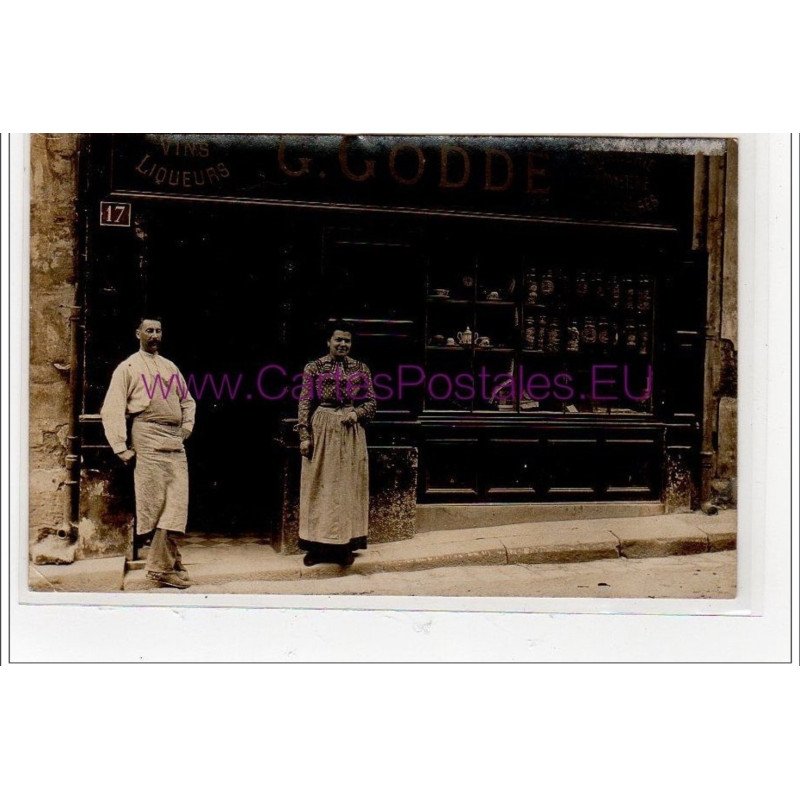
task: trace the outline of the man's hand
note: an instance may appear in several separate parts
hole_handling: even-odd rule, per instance
[[[128,464],[136,455],[134,449],[127,449],[117,454],[118,456],[124,464]]]
[[[350,427],[358,423],[358,415],[353,411],[347,414],[341,421],[342,424],[348,427]]]
[[[311,458],[312,448],[313,450],[311,441],[306,440],[301,442],[299,448],[302,457]]]

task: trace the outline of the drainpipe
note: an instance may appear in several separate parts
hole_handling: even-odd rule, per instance
[[[77,533],[78,527],[79,503],[80,449],[77,421],[81,410],[81,398],[79,390],[80,342],[80,331],[82,324],[81,306],[70,306],[70,347],[69,384],[71,403],[71,410],[68,424],[66,465],[67,477],[66,484],[65,522],[73,532]]]
[[[82,276],[87,257],[88,227],[88,215],[84,213],[82,222],[77,218],[73,226],[77,252],[74,262],[75,289],[74,296],[75,305],[69,306],[70,339],[69,364],[64,368],[60,365],[60,371],[69,373],[70,412],[68,421],[67,448],[65,459],[66,472],[63,528],[77,535],[79,522],[80,450],[80,440],[78,422],[82,409],[82,394],[81,390],[82,370],[82,335],[84,327],[82,298],[83,286]],[[83,142],[79,142],[76,161],[76,199],[75,203],[76,213],[79,206],[77,191],[79,186],[80,164],[83,152]]]
[[[67,476],[63,484],[65,488],[63,507],[63,520],[60,530],[65,533],[77,531],[80,454],[79,439],[76,422],[80,413],[80,396],[78,391],[79,343],[78,331],[81,321],[81,306],[68,306],[70,327],[70,356],[68,364],[55,363],[53,366],[62,374],[68,374],[69,380],[70,403],[71,407],[67,427],[65,466]]]

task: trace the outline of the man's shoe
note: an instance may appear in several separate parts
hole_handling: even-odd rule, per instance
[[[185,589],[191,586],[191,582],[186,578],[175,572],[162,573],[148,572],[147,577],[163,586],[174,588]]]
[[[177,561],[175,564],[174,571],[186,580],[189,580],[188,572],[183,565],[181,561]]]
[[[318,562],[314,555],[310,552],[307,552],[303,559],[303,564],[308,567],[315,566]]]

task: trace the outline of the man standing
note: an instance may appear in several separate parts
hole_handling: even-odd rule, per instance
[[[184,442],[193,430],[196,405],[181,374],[175,364],[159,355],[162,336],[161,320],[157,318],[142,318],[136,332],[139,350],[119,364],[114,371],[101,411],[101,416],[106,437],[114,453],[127,465],[133,461],[136,510],[136,535],[143,536],[154,532],[146,565],[148,577],[160,585],[184,589],[191,585],[182,563],[177,543],[180,535],[185,533],[188,508],[188,473]],[[132,418],[130,447],[126,420]]]

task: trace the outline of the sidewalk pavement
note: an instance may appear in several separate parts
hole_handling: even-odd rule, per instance
[[[477,528],[425,532],[405,541],[375,545],[357,553],[355,562],[348,570],[329,563],[304,568],[301,555],[278,555],[266,540],[252,537],[190,536],[182,547],[183,561],[194,584],[217,585],[241,581],[297,581],[391,572],[404,572],[471,565],[558,564],[622,558],[634,559],[717,552],[736,548],[737,511],[729,510],[712,517],[697,513],[631,518],[524,523]],[[29,587],[34,591],[92,592],[145,591],[156,588],[144,571],[120,558],[82,560],[66,566],[29,566]]]
[[[233,537],[207,537],[203,543],[185,544],[182,548],[182,559],[194,584],[217,585],[240,581],[286,581],[309,580],[356,574],[366,575],[381,572],[404,572],[454,566],[567,563],[623,558],[634,559],[704,553],[736,549],[737,512],[730,509],[710,518],[700,512],[636,518],[529,523],[421,533],[409,540],[371,546],[365,551],[359,551],[352,567],[345,569],[333,564],[322,564],[309,568],[302,566],[302,555],[278,555],[267,542],[250,537],[240,541]],[[125,591],[145,591],[156,588],[143,569],[128,569],[122,582]],[[64,587],[41,586],[41,590],[56,588],[75,591]]]
[[[691,555],[633,559],[619,558],[579,562],[446,567],[406,572],[393,571],[368,574],[338,574],[332,577],[301,581],[237,581],[213,585],[196,583],[180,593],[189,595],[240,594],[268,595],[337,596],[457,597],[490,598],[508,597],[523,598],[609,598],[730,599],[736,597],[737,555],[735,549]],[[147,595],[174,592],[171,588],[153,588]]]

